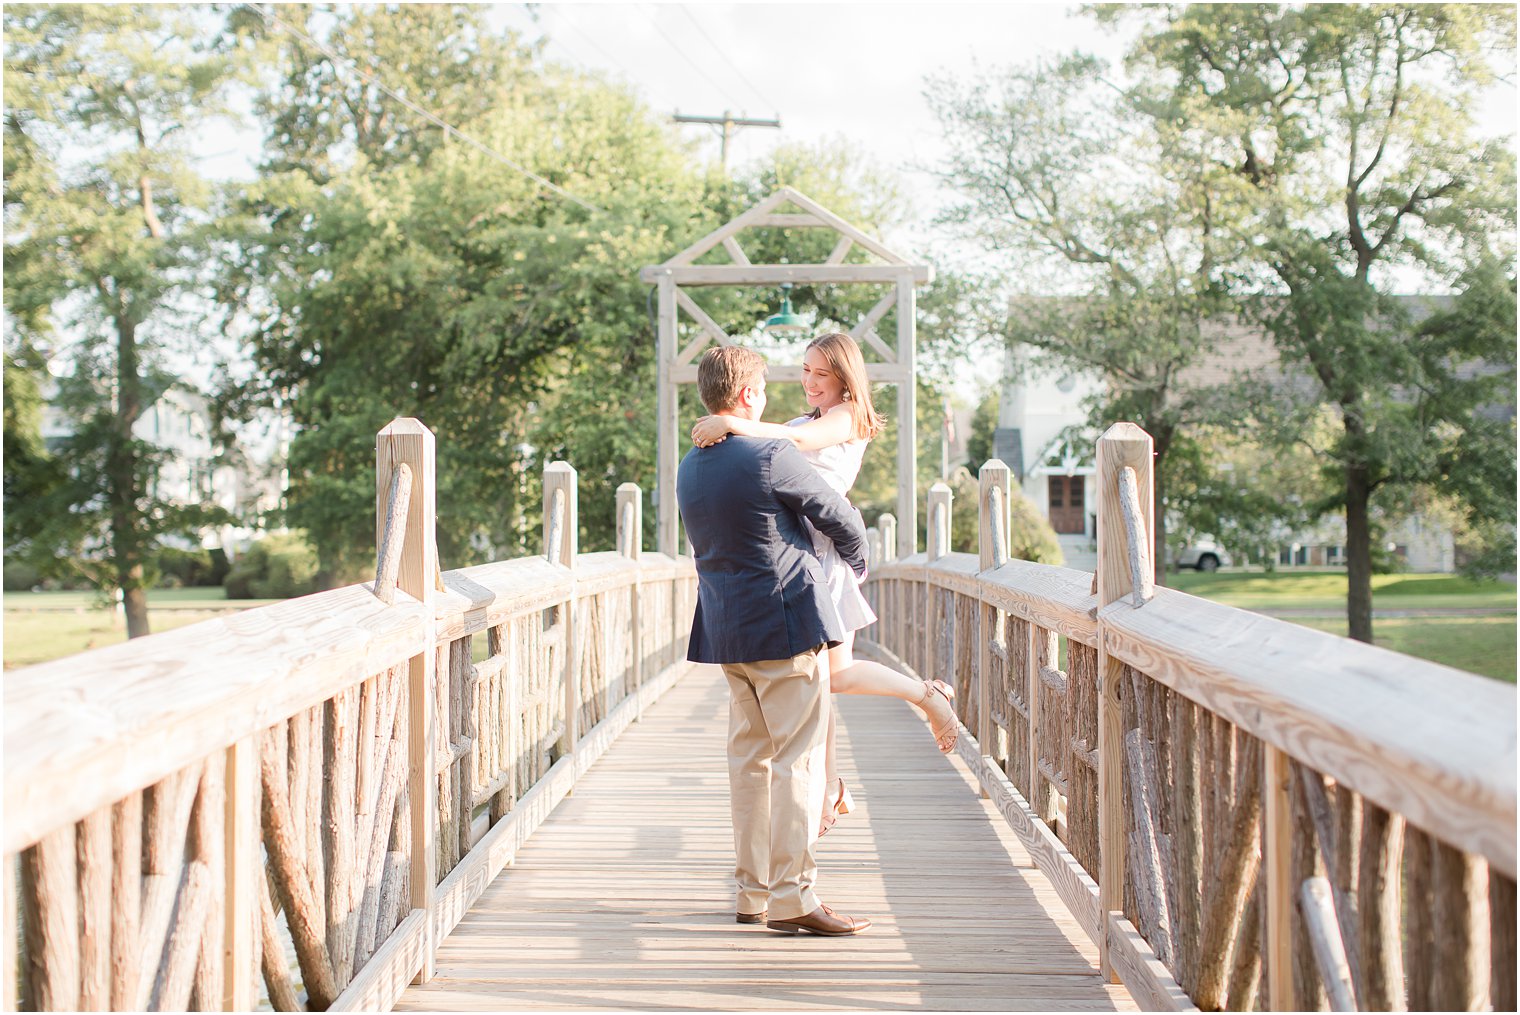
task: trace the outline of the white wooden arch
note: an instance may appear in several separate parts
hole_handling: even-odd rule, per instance
[[[682,447],[679,441],[679,385],[696,383],[697,359],[711,344],[735,344],[683,289],[690,287],[798,284],[874,284],[894,287],[850,329],[850,334],[881,359],[867,367],[872,381],[897,385],[896,425],[898,429],[898,557],[916,552],[915,287],[933,280],[932,267],[911,262],[793,188],[785,186],[664,263],[642,269],[639,279],[658,288],[657,546],[661,553],[677,555],[679,522],[675,490],[676,469]],[[744,230],[758,227],[831,228],[839,239],[822,264],[753,264],[738,240]],[[877,326],[894,307],[897,311],[895,342],[889,342],[877,333]],[[697,327],[697,334],[678,349],[680,311]],[[697,265],[694,261],[721,246],[730,263]],[[800,364],[771,364],[771,377],[800,374]],[[871,263],[844,263],[854,247],[866,251]]]

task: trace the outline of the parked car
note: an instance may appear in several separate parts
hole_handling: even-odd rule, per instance
[[[1202,572],[1215,572],[1221,567],[1231,566],[1233,562],[1228,552],[1212,540],[1200,539],[1183,547],[1173,563],[1180,568],[1193,568]]]

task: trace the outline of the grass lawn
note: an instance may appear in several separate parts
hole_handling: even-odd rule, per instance
[[[4,632],[3,663],[5,670],[30,665],[125,641],[125,621],[116,610],[102,606],[98,594],[86,591],[4,594]],[[149,621],[152,632],[161,632],[212,618],[229,611],[264,605],[278,600],[226,600],[223,588],[160,589],[149,593]]]
[[[1435,617],[1375,619],[1373,623],[1374,642],[1381,647],[1510,683],[1516,683],[1517,652],[1516,647],[1517,623],[1515,615],[1485,617]],[[1291,622],[1345,637],[1347,630],[1345,619],[1301,618]]]
[[[1345,570],[1300,572],[1217,572],[1212,574],[1187,571],[1167,573],[1166,584],[1193,595],[1247,609],[1278,608],[1322,608],[1328,611],[1344,610],[1347,591]],[[1412,609],[1428,607],[1466,607],[1516,608],[1516,585],[1497,581],[1478,581],[1448,574],[1390,574],[1372,576],[1374,609]]]
[[[1505,610],[1509,613],[1491,616],[1443,616],[1374,618],[1374,643],[1385,648],[1512,683],[1516,682],[1517,653],[1516,586],[1505,582],[1473,580],[1446,574],[1394,574],[1373,576],[1373,609],[1398,610],[1441,608],[1480,608]],[[1345,637],[1348,628],[1345,618],[1346,572],[1326,571],[1196,573],[1189,571],[1168,573],[1167,582],[1178,590],[1247,610],[1291,609],[1323,610],[1328,617],[1288,617],[1283,619]]]
[[[171,610],[244,609],[268,604],[280,600],[228,600],[222,587],[208,587],[150,590],[148,594],[150,611]],[[49,591],[45,592],[8,592],[3,595],[5,611],[22,610],[79,608],[84,609],[100,608],[104,602],[99,594],[93,591]]]

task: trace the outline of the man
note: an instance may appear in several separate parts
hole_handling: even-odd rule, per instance
[[[842,558],[859,575],[865,574],[864,535],[854,509],[824,483],[791,442],[734,436],[707,448],[694,448],[680,463],[677,486],[679,506],[695,554],[699,586],[688,659],[722,665],[731,691],[729,761],[738,891],[736,921],[786,932],[839,936],[861,933],[871,922],[837,915],[815,897],[815,828],[823,803],[823,757],[829,702],[826,647],[839,642],[844,633],[801,519],[806,518],[834,542]],[[698,367],[699,396],[710,413],[728,412],[759,421],[766,405],[764,360],[753,351],[736,347],[710,349]]]

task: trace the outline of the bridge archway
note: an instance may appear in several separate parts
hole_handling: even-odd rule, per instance
[[[916,552],[916,441],[915,410],[916,287],[933,280],[932,267],[914,263],[793,188],[785,186],[665,262],[641,269],[640,280],[658,288],[657,518],[657,548],[674,557],[679,547],[679,522],[675,492],[676,467],[682,450],[679,440],[680,385],[696,383],[697,359],[710,345],[736,345],[739,338],[726,334],[686,291],[696,287],[798,284],[845,284],[888,285],[892,288],[848,331],[864,348],[874,351],[878,361],[867,364],[872,383],[891,383],[897,387],[897,552],[900,557]],[[744,230],[762,227],[831,229],[839,238],[824,262],[755,264],[747,258],[739,239]],[[721,246],[730,263],[696,264],[697,259]],[[892,342],[878,334],[878,325],[895,310]],[[773,377],[800,370],[800,364],[771,363]],[[845,261],[856,248],[866,253],[865,263]]]

